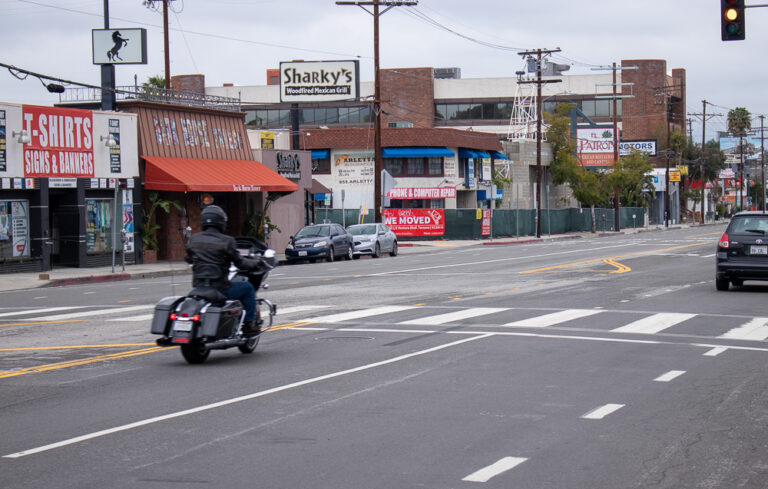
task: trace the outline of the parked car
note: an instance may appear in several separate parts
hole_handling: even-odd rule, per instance
[[[716,275],[715,280],[716,290],[727,291],[730,283],[737,287],[743,285],[744,280],[768,280],[768,213],[751,211],[735,213],[718,243],[716,255]]]
[[[386,225],[379,223],[374,223],[370,224],[359,224],[348,226],[347,231],[354,237],[354,245],[353,258],[357,259],[364,254],[369,254],[374,258],[378,258],[383,253],[388,253],[392,256],[396,256],[398,251],[397,236]]]
[[[285,250],[286,259],[289,263],[305,259],[314,262],[319,258],[323,258],[333,262],[336,258],[343,257],[348,260],[352,259],[353,253],[353,236],[337,223],[309,225],[302,228],[294,235],[290,237],[290,241]]]

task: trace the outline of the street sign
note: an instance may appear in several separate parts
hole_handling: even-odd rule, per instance
[[[670,182],[680,182],[681,180],[681,172],[679,171],[670,171],[669,174],[670,178],[669,179]]]

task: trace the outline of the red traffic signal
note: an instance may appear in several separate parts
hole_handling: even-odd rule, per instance
[[[744,0],[721,0],[721,37],[723,41],[745,40],[745,9]]]

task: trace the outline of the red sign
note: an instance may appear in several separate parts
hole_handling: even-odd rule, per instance
[[[24,147],[24,177],[94,177],[93,136],[93,125],[92,112],[86,110],[24,105],[23,110],[24,127],[32,141]]]
[[[456,198],[456,187],[423,187],[409,188],[411,187],[401,188],[397,187],[390,190],[387,194],[387,196],[393,199],[431,199]]]
[[[482,209],[481,235],[491,235],[491,209]]]
[[[443,209],[385,209],[383,212],[384,223],[398,236],[442,236],[445,231],[445,217]]]

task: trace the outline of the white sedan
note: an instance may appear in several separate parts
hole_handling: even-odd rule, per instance
[[[374,258],[378,258],[383,253],[388,253],[392,256],[397,256],[397,237],[386,225],[379,223],[373,223],[371,224],[359,224],[348,226],[347,230],[353,237],[354,243],[353,258],[356,259],[365,254],[369,254]]]

